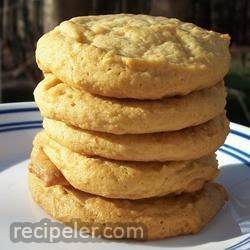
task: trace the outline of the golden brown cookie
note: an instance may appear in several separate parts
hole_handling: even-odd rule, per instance
[[[32,163],[29,166],[29,172],[30,172],[34,174],[44,182],[45,186],[62,185],[69,185],[68,181],[65,178],[55,165],[53,164],[43,151],[42,148],[37,146],[38,147],[33,147],[31,154]]]
[[[192,93],[186,96],[167,98],[156,101],[145,101],[117,99],[94,96],[83,91],[80,91],[65,84],[56,79],[53,75],[49,74],[45,78],[36,88],[34,92],[36,102],[43,116],[53,119],[63,121],[68,124],[84,129],[111,133],[114,134],[139,134],[178,130],[203,123],[213,118],[223,112],[226,100],[225,101],[226,94],[222,82],[211,88]]]
[[[172,161],[196,159],[210,154],[216,151],[224,142],[229,130],[229,123],[224,113],[223,114],[203,124],[178,131],[155,133],[150,134],[126,135],[116,135],[108,133],[88,131],[89,130],[83,130],[73,126],[70,126],[62,122],[45,118],[43,122],[43,126],[47,134],[53,139],[59,143],[75,152],[91,156],[101,156],[109,159],[133,161]]]
[[[45,132],[41,132],[35,137],[34,144],[35,148],[40,146],[44,152],[53,164],[61,171],[63,175],[72,186],[82,191],[110,198],[133,199],[138,199],[164,195],[172,193],[192,192],[201,189],[205,183],[215,178],[219,172],[215,155],[205,157],[191,161],[163,162],[137,162],[108,160],[103,158],[94,157],[90,157],[75,153],[57,143],[48,137]],[[32,153],[31,158],[35,162],[40,158],[36,154]],[[39,165],[43,165],[41,161]],[[46,160],[43,164],[46,165]]]
[[[195,193],[176,196],[168,196],[160,198],[154,198],[132,201],[128,200],[108,199],[85,193],[68,186],[63,186],[59,185],[50,187],[45,187],[42,181],[33,174],[29,172],[29,188],[36,203],[56,219],[65,223],[72,225],[72,219],[76,219],[78,228],[85,227],[87,223],[90,228],[96,226],[101,227],[100,234],[106,237],[105,230],[109,225],[118,226],[126,228],[126,225],[132,225],[139,228],[138,225],[142,228],[141,233],[137,235],[131,233],[130,237],[124,233],[124,238],[133,238],[149,240],[171,237],[179,235],[192,234],[199,232],[218,212],[223,206],[227,198],[226,190],[220,185],[215,183],[209,183],[200,191]],[[112,235],[113,230],[108,236],[115,237],[116,234]]]
[[[37,45],[36,57],[39,68],[46,73],[51,72],[66,83],[94,94],[111,97],[143,99],[158,99],[165,96],[184,95],[196,90],[210,87],[221,81],[229,69],[230,57],[229,50],[230,36],[221,34],[200,28],[190,23],[184,23],[176,19],[172,19],[142,15],[120,14],[112,15],[76,17],[68,21],[64,21],[56,28],[40,38]]]

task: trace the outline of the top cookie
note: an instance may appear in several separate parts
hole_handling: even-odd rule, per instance
[[[37,45],[36,57],[39,68],[46,73],[51,72],[64,82],[92,93],[110,97],[144,99],[158,99],[165,96],[184,95],[196,90],[212,86],[223,79],[229,68],[230,56],[228,48],[230,40],[229,36],[206,30],[189,23],[184,23],[176,19],[172,19],[142,15],[122,14],[110,15],[77,17],[63,22],[53,30],[40,38]]]

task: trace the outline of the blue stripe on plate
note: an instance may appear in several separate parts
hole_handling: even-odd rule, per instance
[[[241,150],[229,145],[225,144],[223,146],[234,151],[247,157],[250,158],[250,154],[247,153]]]
[[[3,114],[13,113],[28,112],[32,112],[39,111],[38,107],[34,107],[32,108],[28,108],[14,109],[10,109],[0,110],[0,115]],[[246,134],[242,132],[236,131],[238,130],[231,129],[230,131],[231,133],[239,136],[246,139],[250,139],[250,135]]]
[[[0,133],[3,132],[7,132],[21,130],[30,129],[41,128],[42,126],[37,124],[41,124],[43,122],[39,120],[35,121],[30,121],[18,122],[6,123],[0,124],[0,127],[7,127],[7,128],[1,129],[0,128]],[[0,110],[0,114],[12,113],[23,112],[32,112],[40,110],[36,107],[32,108],[14,109],[12,109]],[[248,167],[250,163],[246,160],[238,155],[235,154],[222,148],[219,149],[219,150],[230,155],[248,165]],[[234,147],[226,144],[222,145],[226,148],[230,149],[240,154],[249,158],[250,156],[249,154]],[[243,138],[249,139],[248,135],[243,133],[236,130],[231,129],[230,131],[233,135],[234,134]],[[31,125],[29,124],[34,124],[34,126],[26,126],[24,128],[23,125]],[[17,126],[17,127],[13,127],[11,126]],[[8,127],[11,127],[12,128],[8,128]],[[19,127],[21,125],[22,127]]]
[[[42,125],[35,125],[33,126],[17,127],[8,128],[0,129],[0,133],[7,132],[16,131],[20,130],[33,129],[42,128]],[[221,148],[219,148],[219,151],[223,152],[231,156],[236,159],[237,159],[246,165],[250,167],[250,162],[240,156],[225,149]]]
[[[249,140],[250,139],[250,135],[246,134],[242,132],[236,131],[238,130],[230,129],[230,133],[234,134],[241,137]]]
[[[37,124],[41,124],[42,122],[42,120],[38,120],[34,121],[28,121],[20,122],[4,123],[0,124],[0,128],[1,127],[15,126],[22,125]]]
[[[243,158],[238,155],[235,154],[225,149],[221,148],[218,149],[218,150],[231,156],[236,159],[237,159],[243,163],[247,166],[250,167],[250,162]]]
[[[247,238],[239,242],[238,243],[227,248],[224,250],[231,250],[236,249],[240,247],[244,246],[249,243],[250,243],[250,237],[247,237]]]
[[[34,108],[28,108],[14,109],[10,109],[0,110],[0,115],[3,114],[14,113],[27,112],[31,112],[38,111],[40,110],[36,107],[32,107]]]
[[[42,125],[34,125],[32,126],[16,127],[8,128],[0,129],[0,133],[6,132],[17,131],[22,130],[33,129],[42,128]]]

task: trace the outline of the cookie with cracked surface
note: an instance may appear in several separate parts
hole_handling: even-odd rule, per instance
[[[88,225],[91,232],[91,227],[100,227],[98,234],[105,237],[104,230],[110,224],[126,228],[126,225],[140,225],[142,229],[139,234],[133,234],[129,236],[124,233],[124,238],[129,238],[149,240],[159,239],[181,235],[198,233],[203,227],[207,225],[223,206],[227,198],[226,190],[220,185],[215,183],[206,184],[202,190],[195,193],[176,196],[168,196],[160,198],[152,198],[133,201],[127,200],[109,199],[82,192],[68,186],[57,185],[50,187],[45,187],[42,181],[33,174],[29,172],[28,176],[29,188],[35,202],[54,218],[70,225],[78,226],[79,229]],[[113,231],[109,234],[110,238],[115,238],[116,234],[112,234]],[[77,223],[72,224],[72,219],[77,219]]]
[[[51,74],[48,74],[45,78],[36,88],[34,92],[35,100],[43,116],[49,118],[62,121],[68,124],[84,129],[115,134],[139,134],[178,130],[203,123],[215,117],[224,111],[226,100],[226,95],[223,83],[218,84],[208,89],[201,90],[182,97],[177,97],[165,98],[161,100],[148,101],[107,98],[92,95],[86,92],[81,91],[66,84],[57,79]]]
[[[39,68],[45,72],[51,72],[66,83],[94,94],[111,97],[143,99],[159,99],[165,96],[184,95],[196,90],[210,87],[221,81],[229,69],[230,59],[229,48],[230,36],[203,29],[191,23],[185,23],[175,19],[143,15],[119,14],[117,15],[109,15],[76,17],[62,23],[53,30],[41,37],[37,43],[36,58]]]
[[[173,193],[193,192],[202,188],[205,183],[214,179],[219,174],[218,165],[215,155],[213,155],[190,161],[152,162],[142,162],[120,161],[108,160],[103,158],[93,157],[89,157],[73,152],[57,143],[48,137],[44,131],[35,136],[34,147],[41,147],[42,151],[32,152],[31,157],[32,163],[38,161],[40,153],[44,152],[49,160],[57,167],[68,182],[74,187],[82,191],[110,198],[131,199],[139,199],[158,196],[162,196]],[[38,164],[46,166],[46,162]]]

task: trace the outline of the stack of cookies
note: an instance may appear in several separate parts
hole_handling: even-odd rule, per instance
[[[184,23],[176,19],[138,15],[119,14],[115,15],[78,17],[63,22],[53,30],[39,39],[37,47],[36,56],[38,65],[44,74],[44,79],[36,88],[34,93],[36,102],[44,119],[44,130],[38,133],[35,139],[29,169],[29,183],[31,192],[35,201],[56,219],[68,223],[73,219],[78,219],[79,226],[83,223],[102,225],[101,236],[108,224],[124,226],[130,223],[137,223],[143,225],[146,232],[143,239],[156,239],[197,232],[211,220],[225,203],[226,193],[222,186],[211,182],[219,173],[215,152],[224,142],[229,130],[229,125],[224,110],[226,97],[223,79],[229,68],[230,58],[229,49],[229,36],[202,29],[190,23]],[[135,236],[125,235],[124,238],[139,238]]]

